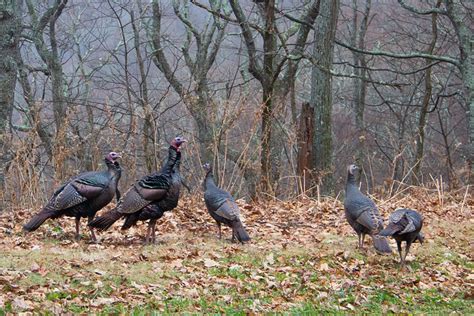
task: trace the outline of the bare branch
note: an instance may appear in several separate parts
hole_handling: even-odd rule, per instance
[[[433,60],[437,60],[449,63],[454,65],[460,68],[460,62],[456,59],[451,57],[435,55],[417,52],[408,53],[404,54],[384,51],[369,51],[357,48],[350,45],[344,43],[336,39],[335,43],[343,47],[356,52],[374,56],[382,56],[402,59],[406,59],[423,58]]]
[[[230,4],[242,30],[242,34],[244,38],[248,53],[249,57],[249,71],[258,81],[263,82],[262,71],[263,71],[262,66],[258,63],[258,59],[256,57],[256,47],[250,27],[246,17],[241,8],[237,0],[230,0]]]
[[[425,58],[433,60],[437,60],[445,62],[450,63],[458,67],[460,66],[459,60],[451,57],[428,54],[416,52],[404,54],[382,51],[369,51],[357,48],[350,45],[344,43],[336,39],[335,43],[352,51],[365,54],[376,56],[384,56],[388,57],[406,59],[421,58]],[[295,22],[301,23],[309,28],[314,30],[314,26],[303,20],[292,16],[281,11],[281,10],[277,11],[285,17]]]
[[[298,56],[302,54],[304,50],[307,40],[308,35],[311,29],[313,29],[313,25],[316,19],[320,12],[320,6],[321,0],[318,0],[313,2],[311,6],[307,10],[306,14],[297,20],[301,21],[298,33],[296,42],[294,47],[290,53],[293,56]],[[298,67],[296,65],[292,67],[288,67],[286,72],[282,80],[284,82],[286,82],[295,76]],[[284,85],[285,89],[284,94],[289,90],[290,85]],[[279,73],[280,69],[275,73],[275,77],[274,80],[276,80]]]
[[[405,9],[411,12],[422,15],[428,15],[436,13],[437,14],[447,14],[447,11],[436,7],[425,10],[419,9],[412,6],[404,2],[406,1],[403,0],[398,0],[398,3]]]
[[[194,5],[207,11],[215,16],[217,16],[223,19],[233,23],[240,24],[239,20],[233,19],[229,16],[225,14],[218,11],[212,9],[200,3],[195,0],[190,0]],[[260,26],[257,25],[249,22],[248,20],[247,24],[252,28],[256,30],[260,33],[264,33]]]
[[[161,44],[161,11],[158,0],[153,0],[152,4],[153,28],[152,40],[154,47],[154,60],[155,64],[158,68],[165,76],[170,83],[178,94],[183,97],[185,93],[183,86],[175,76],[164,53],[163,48]]]
[[[199,32],[192,24],[187,17],[188,13],[186,10],[183,15],[183,12],[181,12],[180,7],[176,0],[173,0],[173,8],[176,15],[186,26],[187,30],[191,31],[194,36],[196,40],[197,46],[200,47],[202,41],[201,36]]]

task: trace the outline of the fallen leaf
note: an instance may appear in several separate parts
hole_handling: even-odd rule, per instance
[[[95,307],[97,307],[105,305],[109,305],[117,301],[115,298],[107,298],[101,297],[96,299],[92,301],[91,300],[91,305]]]
[[[329,265],[326,263],[322,263],[319,268],[320,271],[324,271],[325,272],[329,271]]]
[[[35,262],[34,261],[30,268],[30,271],[33,272],[38,272],[40,270],[40,266]]]
[[[12,306],[14,309],[15,310],[25,310],[30,308],[30,302],[25,301],[23,298],[19,297],[16,297],[12,302]]]
[[[219,266],[221,265],[217,262],[211,259],[207,258],[205,259],[204,260],[204,265],[208,268]]]

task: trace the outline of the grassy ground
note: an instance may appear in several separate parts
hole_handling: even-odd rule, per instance
[[[321,202],[306,200],[255,205],[242,204],[242,213],[246,215],[246,224],[253,239],[250,244],[240,245],[216,238],[216,229],[206,213],[201,201],[183,199],[175,213],[169,214],[161,221],[158,245],[145,246],[141,244],[145,225],[122,234],[115,225],[112,231],[102,234],[102,244],[89,244],[86,232],[81,242],[72,241],[73,220],[69,219],[48,222],[35,233],[25,236],[20,231],[21,225],[29,216],[29,210],[3,215],[0,246],[0,314],[25,311],[63,313],[118,313],[147,314],[154,312],[165,313],[214,313],[241,314],[279,311],[294,314],[317,313],[411,313],[446,314],[454,311],[463,314],[473,314],[474,265],[472,256],[474,235],[472,212],[474,201],[459,201],[454,198],[441,199],[421,192],[412,192],[412,196],[398,201],[380,201],[382,213],[386,216],[396,205],[417,208],[424,214],[426,243],[413,245],[408,270],[400,271],[397,255],[385,256],[376,255],[367,239],[365,252],[355,249],[356,237],[344,219],[341,203],[333,200]],[[230,232],[225,230],[225,235],[230,238]]]

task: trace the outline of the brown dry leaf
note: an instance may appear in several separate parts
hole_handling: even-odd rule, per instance
[[[177,259],[170,262],[170,267],[177,268],[182,268],[183,266],[183,260],[181,259]]]
[[[207,258],[203,260],[204,264],[207,268],[208,268],[220,266],[221,265],[217,262],[211,259]]]
[[[23,310],[27,310],[30,309],[31,303],[31,301],[27,301],[20,297],[16,297],[12,302],[12,306],[14,309],[15,310],[19,311]]]
[[[105,305],[109,305],[113,303],[117,302],[117,299],[113,297],[106,298],[102,297],[95,299],[91,301],[91,305],[95,307],[97,307]]]
[[[36,272],[40,271],[40,265],[39,267],[38,263],[34,262],[33,263],[30,268],[31,273],[32,272]]]
[[[324,271],[325,272],[329,271],[329,265],[326,263],[322,263],[319,268],[320,271]]]

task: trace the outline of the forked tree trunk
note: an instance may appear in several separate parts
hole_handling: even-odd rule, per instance
[[[289,82],[294,80],[298,66],[298,61],[288,62],[286,57],[282,58],[277,46],[277,38],[290,56],[299,58],[304,52],[308,35],[312,25],[319,14],[321,0],[315,0],[307,3],[307,10],[301,17],[297,18],[286,16],[299,24],[292,34],[296,36],[296,42],[292,44],[292,48],[287,47],[285,32],[279,32],[275,18],[275,12],[280,9],[275,8],[275,0],[257,1],[259,19],[265,23],[257,28],[249,20],[237,0],[230,0],[229,2],[242,30],[242,36],[246,44],[248,57],[248,70],[259,82],[262,87],[261,144],[261,168],[260,181],[262,193],[269,195],[278,195],[278,181],[280,177],[280,172],[282,141],[279,137],[280,131],[276,122],[278,113],[276,109],[279,101],[285,97],[291,89]],[[263,46],[258,52],[257,47],[258,42],[263,42]],[[261,41],[254,40],[261,37]],[[284,65],[288,66],[284,72]],[[285,75],[279,77],[280,73]]]

